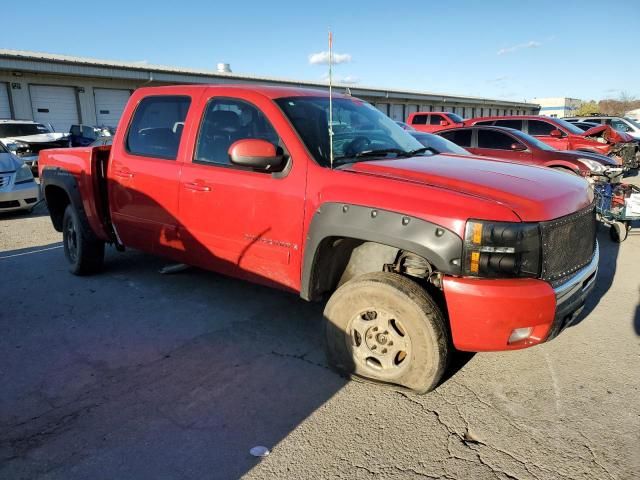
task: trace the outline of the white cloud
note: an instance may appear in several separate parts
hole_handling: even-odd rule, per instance
[[[315,53],[309,55],[308,59],[310,64],[315,65],[329,65],[329,57],[330,55],[328,51],[323,51]],[[332,53],[333,61],[331,62],[335,65],[336,64],[349,63],[352,61],[352,56],[349,54]]]
[[[543,43],[536,41],[530,41],[525,43],[515,45],[510,47],[506,47],[501,49],[497,52],[497,55],[503,55],[513,53],[519,50],[524,49],[536,48],[540,47]]]

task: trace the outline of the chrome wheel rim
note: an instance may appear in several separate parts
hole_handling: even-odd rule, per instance
[[[66,230],[66,247],[69,258],[72,262],[76,261],[78,253],[78,241],[76,227],[72,219],[67,223]]]
[[[349,340],[353,358],[359,370],[370,373],[373,377],[386,378],[392,378],[402,375],[409,367],[411,359],[412,348],[410,336],[401,319],[389,312],[372,307],[362,311],[352,318],[348,326]]]

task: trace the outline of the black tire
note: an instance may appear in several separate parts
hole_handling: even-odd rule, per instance
[[[424,289],[414,282],[398,274],[382,272],[375,272],[357,277],[338,288],[330,298],[324,310],[326,351],[329,364],[344,374],[377,382],[399,385],[419,393],[426,393],[437,386],[448,365],[452,349],[449,338],[449,331],[441,311]]]
[[[89,230],[89,226],[83,223],[77,211],[72,205],[68,205],[65,210],[63,220],[63,243],[65,256],[69,263],[69,268],[70,272],[76,275],[87,275],[101,271],[104,261],[104,250],[105,246],[104,242],[98,240],[90,237],[87,233]]]
[[[622,243],[627,238],[628,232],[628,227],[626,223],[620,222],[615,222],[610,225],[609,233],[611,240],[617,243]]]

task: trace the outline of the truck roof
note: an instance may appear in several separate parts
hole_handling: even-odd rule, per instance
[[[142,87],[136,91],[145,94],[163,90],[190,92],[198,92],[209,89],[234,90],[238,92],[252,92],[261,94],[266,97],[271,99],[306,96],[313,97],[329,97],[328,90],[307,88],[260,85],[226,84],[200,84],[198,85],[176,85],[156,87]],[[335,98],[348,98],[347,96],[340,93],[335,92],[331,95]]]

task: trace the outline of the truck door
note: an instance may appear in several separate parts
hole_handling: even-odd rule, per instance
[[[145,251],[175,258],[181,260],[183,248],[177,234],[178,195],[181,164],[179,160],[181,139],[185,118],[191,102],[190,96],[174,95],[145,96],[138,104],[123,140],[114,145],[108,171],[109,197],[112,219],[117,233],[125,245]]]
[[[194,134],[192,159],[185,161],[180,182],[179,200],[180,204],[181,236],[187,246],[187,255],[189,263],[250,280],[291,289],[298,289],[306,178],[306,163],[290,158],[283,171],[271,173],[252,170],[231,164],[228,153],[229,148],[236,140],[252,138],[263,139],[286,150],[286,145],[263,111],[266,105],[260,106],[239,98],[211,97],[205,100],[199,129]],[[269,102],[267,108],[275,109],[268,99],[255,100]]]

